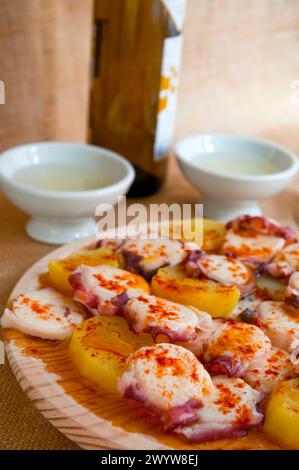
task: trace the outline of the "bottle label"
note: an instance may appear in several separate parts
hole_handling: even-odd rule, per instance
[[[175,115],[179,74],[181,58],[182,40],[182,35],[175,36],[165,39],[163,49],[162,65],[161,70],[161,80],[159,98],[156,129],[154,149],[154,160],[158,161],[166,157],[171,146],[175,122]]]

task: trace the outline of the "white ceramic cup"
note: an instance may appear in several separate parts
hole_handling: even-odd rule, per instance
[[[261,211],[257,201],[273,196],[284,189],[298,170],[298,161],[296,156],[290,151],[277,144],[264,140],[226,134],[197,134],[180,140],[175,147],[175,155],[180,168],[184,175],[193,186],[200,190],[203,196],[202,202],[205,217],[222,220],[229,220],[241,214],[260,215]],[[209,155],[213,156],[214,153],[233,154],[242,159],[242,155],[253,155],[276,167],[277,171],[272,173],[252,175],[222,172],[216,169],[212,170],[201,166],[201,157]]]
[[[94,216],[96,207],[100,204],[107,203],[113,205],[117,203],[118,197],[126,194],[134,179],[135,173],[131,164],[118,154],[103,148],[84,144],[56,142],[42,142],[18,146],[2,153],[0,160],[0,177],[1,187],[7,198],[19,208],[32,216],[26,226],[27,233],[33,238],[40,241],[57,244],[67,243],[80,238],[95,235],[96,222]],[[77,191],[71,191],[40,189],[15,181],[14,176],[18,170],[35,165],[54,163],[63,163],[63,169],[68,164],[72,165],[77,164],[93,171],[97,170],[103,172],[110,184],[96,189]]]

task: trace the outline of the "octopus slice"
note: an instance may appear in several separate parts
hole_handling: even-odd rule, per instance
[[[254,269],[260,270],[264,265],[272,260],[274,256],[282,250],[285,244],[285,239],[274,235],[267,235],[243,232],[230,229],[227,231],[222,249],[224,254],[229,256],[236,257],[248,266]]]
[[[186,347],[198,355],[211,375],[226,375],[230,377],[242,377],[251,365],[263,361],[271,349],[271,342],[261,329],[254,325],[233,320],[228,320],[218,319],[213,321],[213,327],[199,334],[194,341],[185,344]]]
[[[187,257],[187,252],[182,242],[177,240],[161,239],[135,239],[137,240],[126,239],[117,251],[123,257],[125,269],[140,274],[148,280],[150,280],[160,267],[173,266],[181,263]]]
[[[270,353],[262,364],[259,362],[256,367],[253,364],[246,372],[244,379],[253,388],[265,395],[269,394],[278,382],[296,377],[297,373],[296,369],[290,358],[288,353],[280,349],[273,347]]]
[[[13,302],[11,309],[6,308],[1,320],[1,326],[4,328],[14,328],[27,334],[45,339],[54,340],[63,340],[71,336],[74,326],[80,323],[84,320],[84,316],[78,305],[70,299],[64,296],[53,288],[45,288],[17,296]]]
[[[69,281],[74,289],[74,294],[73,298],[87,307],[92,314],[97,315],[111,315],[122,314],[123,305],[132,297],[149,293],[149,287],[145,280],[139,276],[121,269],[105,265],[93,267],[82,265],[70,276]]]
[[[143,332],[152,334],[156,341],[163,340],[174,342],[179,341],[188,341],[195,338],[197,329],[206,329],[212,326],[212,319],[210,315],[195,308],[182,305],[150,295],[142,295],[128,301],[124,307],[124,313],[132,329],[137,333]]]
[[[257,404],[262,400],[262,394],[252,388],[240,378],[230,378],[219,376],[212,379],[214,388],[212,394],[205,397],[204,405],[196,410],[197,420],[195,423],[177,427],[174,431],[186,437],[188,441],[198,443],[239,436],[244,436],[249,429],[257,426],[263,421],[263,415],[257,409]]]
[[[213,390],[211,378],[202,365],[191,352],[177,345],[165,343],[141,348],[128,357],[126,369],[118,381],[118,390],[124,397],[134,399],[142,403],[152,412],[159,416],[166,430],[170,430],[177,426],[193,422],[196,418],[196,409],[202,406],[206,398]]]
[[[282,278],[290,276],[294,271],[299,271],[299,243],[295,243],[288,245],[280,252],[277,255],[272,262],[264,266],[264,271],[270,275],[270,276],[278,278]]]
[[[265,301],[260,304],[257,309],[257,323],[260,328],[262,328],[265,333],[270,339],[273,345],[288,352],[293,352],[293,344],[295,340],[299,338],[299,316],[286,306],[285,302],[271,301]]]
[[[224,285],[234,285],[238,287],[241,292],[242,297],[248,295],[256,289],[255,280],[244,264],[239,260],[227,256],[207,254],[201,251],[194,251],[188,256],[185,268],[189,276],[196,277],[205,277]]]
[[[250,234],[266,235],[271,236],[276,236],[285,239],[289,243],[298,241],[296,231],[292,228],[287,226],[283,226],[274,220],[264,216],[258,216],[242,215],[227,223],[227,228],[237,232],[241,231]]]

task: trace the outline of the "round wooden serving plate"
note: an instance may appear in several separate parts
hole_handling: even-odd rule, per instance
[[[280,449],[260,431],[251,431],[247,437],[221,440],[205,444],[191,445],[172,435],[167,435],[162,431],[158,419],[145,410],[143,406],[131,400],[123,399],[116,394],[103,393],[98,386],[80,376],[70,360],[67,351],[67,342],[56,342],[46,341],[31,337],[12,329],[6,329],[4,336],[7,356],[15,376],[23,390],[41,413],[60,431],[83,448],[88,449],[193,449]],[[11,294],[10,299],[21,293],[25,293],[40,286],[41,275],[47,272],[49,260],[65,257],[89,243],[93,240],[85,240],[66,245],[52,252],[31,267],[22,277]]]

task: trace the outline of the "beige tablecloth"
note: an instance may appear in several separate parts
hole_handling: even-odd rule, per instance
[[[36,411],[17,383],[6,360],[6,365],[0,365],[0,449],[77,449],[78,447],[57,431]],[[32,240],[25,234],[24,225],[28,217],[18,210],[7,201],[4,196],[0,195],[0,212],[1,216],[0,225],[0,307],[2,311],[10,292],[21,275],[37,260],[56,247],[39,243]],[[195,203],[199,198],[199,193],[190,186],[179,173],[175,163],[171,162],[168,178],[165,186],[158,195],[139,202],[164,202]],[[276,218],[282,222],[296,224],[296,212],[299,217],[299,199],[296,194],[296,183],[287,192],[263,204],[264,209],[267,214]]]

